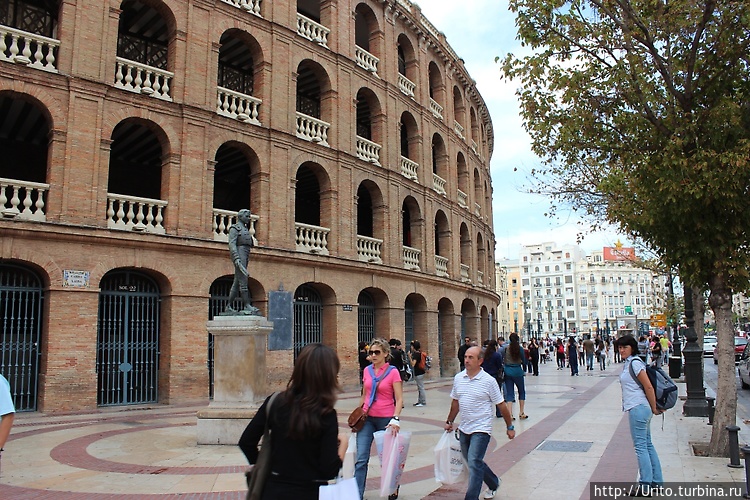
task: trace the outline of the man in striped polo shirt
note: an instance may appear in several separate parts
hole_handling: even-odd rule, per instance
[[[465,369],[455,376],[451,396],[452,400],[449,414],[444,429],[449,432],[453,430],[453,422],[460,411],[462,417],[458,429],[462,454],[469,468],[469,481],[465,500],[478,500],[483,481],[488,488],[482,497],[486,499],[494,498],[501,481],[483,460],[491,437],[495,405],[500,410],[507,427],[507,435],[510,440],[516,437],[510,412],[506,405],[496,380],[482,369],[483,351],[478,347],[471,347],[466,352],[464,358]]]

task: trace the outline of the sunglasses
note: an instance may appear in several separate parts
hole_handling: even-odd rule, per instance
[[[369,353],[371,355],[379,355],[383,352],[380,350],[370,350]]]

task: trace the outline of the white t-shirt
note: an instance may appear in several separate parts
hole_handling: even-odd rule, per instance
[[[458,430],[466,434],[480,432],[491,434],[492,430],[493,418],[495,414],[493,407],[504,401],[503,396],[495,379],[480,368],[480,372],[471,379],[465,369],[455,376],[450,398],[458,400],[461,419]]]
[[[650,405],[644,391],[632,377],[629,368],[631,363],[635,362],[633,365],[633,371],[636,377],[639,373],[645,369],[645,365],[639,356],[631,356],[625,360],[624,366],[620,376],[620,381],[622,392],[622,408],[624,412],[629,410],[639,405],[644,404],[650,407]]]
[[[15,413],[15,409],[13,403],[10,392],[10,384],[4,376],[0,375],[0,416],[5,415],[11,413]]]

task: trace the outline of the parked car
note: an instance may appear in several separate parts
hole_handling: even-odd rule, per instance
[[[704,336],[703,347],[704,357],[712,357],[717,340],[715,336]]]
[[[748,343],[748,339],[743,337],[734,337],[734,345],[735,359],[735,363],[739,362]],[[718,364],[718,360],[715,348],[712,354],[714,364]]]
[[[740,378],[742,389],[750,389],[750,344],[746,344],[740,357],[738,368],[738,373]]]

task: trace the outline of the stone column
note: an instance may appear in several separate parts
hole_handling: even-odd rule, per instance
[[[214,336],[214,399],[207,408],[197,412],[197,444],[207,444],[236,445],[244,429],[268,394],[266,364],[267,335],[273,330],[273,323],[260,316],[218,316],[207,322],[207,331]]]

